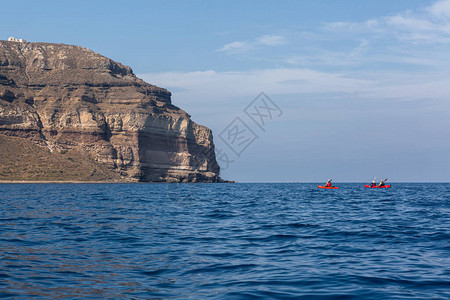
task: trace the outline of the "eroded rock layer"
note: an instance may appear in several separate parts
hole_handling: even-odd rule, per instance
[[[219,182],[219,167],[215,158],[212,134],[209,129],[192,121],[187,113],[171,104],[170,91],[147,83],[135,76],[130,68],[105,57],[88,49],[77,46],[45,43],[24,43],[0,41],[0,134],[24,138],[29,141],[57,152],[74,149],[85,152],[100,165],[119,174],[123,180],[161,182]]]

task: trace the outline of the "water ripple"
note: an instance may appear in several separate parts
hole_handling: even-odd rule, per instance
[[[207,298],[356,299],[450,299],[450,184],[394,184],[391,190],[367,190],[360,184],[344,184],[337,191],[320,191],[312,184],[13,184],[1,184],[0,189],[0,297],[19,299],[77,298],[102,299],[194,299]]]

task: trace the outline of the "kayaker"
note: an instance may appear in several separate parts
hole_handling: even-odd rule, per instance
[[[380,182],[378,186],[381,186],[379,187],[384,186],[385,186],[385,182],[382,180],[380,180]]]
[[[376,181],[375,183],[376,178],[376,176],[372,182],[371,187],[375,187],[376,185]]]
[[[326,183],[325,187],[331,187],[332,185],[331,180],[332,182],[332,179],[328,179],[327,183]]]

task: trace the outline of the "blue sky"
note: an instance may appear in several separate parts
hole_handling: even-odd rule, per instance
[[[223,177],[243,181],[323,181],[331,177],[336,181],[368,181],[375,177],[388,177],[394,181],[450,181],[450,1],[383,0],[373,1],[348,0],[336,1],[305,0],[297,1],[83,1],[74,2],[54,1],[22,1],[2,3],[2,10],[17,13],[3,14],[0,20],[0,31],[5,39],[10,35],[32,41],[58,42],[81,45],[132,67],[136,74],[149,82],[170,89],[173,94],[173,102],[191,114],[194,121],[212,128],[217,146],[235,160],[227,167],[221,161]],[[238,116],[259,136],[240,156],[236,156],[218,136]],[[262,90],[283,110],[282,116],[268,122],[263,132],[242,111]]]

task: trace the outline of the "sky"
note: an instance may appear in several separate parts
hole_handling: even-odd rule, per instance
[[[188,112],[194,121],[212,129],[223,178],[246,182],[322,182],[331,177],[334,181],[370,181],[375,177],[395,181],[450,182],[450,0],[388,0],[367,1],[355,0],[246,1],[92,1],[9,1],[2,4],[2,10],[10,13],[1,15],[0,26],[1,40],[12,36],[30,41],[63,43],[84,46],[133,68],[135,74],[148,82],[171,90],[173,103]],[[248,133],[239,146],[230,133],[235,129]]]

